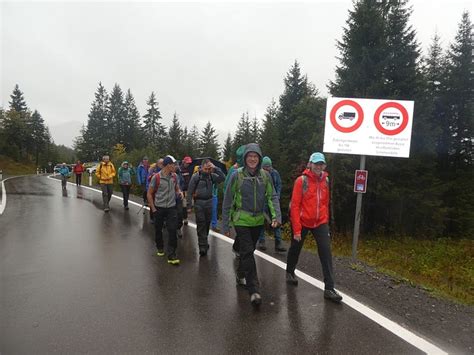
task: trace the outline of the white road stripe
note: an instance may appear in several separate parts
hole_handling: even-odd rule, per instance
[[[2,215],[6,207],[7,199],[7,194],[6,189],[4,183],[6,181],[15,178],[24,177],[30,175],[21,175],[19,176],[13,176],[2,180],[1,182],[2,198],[0,202],[0,215]]]
[[[361,303],[344,293],[337,291],[344,297],[342,302],[373,321],[413,346],[428,354],[449,354],[430,342],[415,334],[393,321],[375,311],[369,307]],[[324,291],[324,283],[301,271],[297,270],[294,272],[299,278]],[[279,260],[266,254],[256,250],[255,255],[285,270],[287,264]],[[231,238],[211,230],[210,234],[232,245],[234,240]],[[82,186],[84,188],[101,193],[101,191],[90,187]],[[129,203],[142,208],[141,204],[129,200]],[[197,227],[195,223],[189,222],[188,225],[194,228]],[[121,197],[113,195],[115,199],[124,200]],[[75,186],[75,183],[67,183]],[[147,206],[143,208],[149,209]]]
[[[1,181],[2,197],[1,201],[0,202],[0,215],[2,215],[5,209],[7,200],[7,195],[4,183],[4,182],[6,179]]]

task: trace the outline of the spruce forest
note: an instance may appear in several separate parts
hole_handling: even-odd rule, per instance
[[[361,226],[366,235],[402,236],[406,235],[418,238],[474,238],[473,110],[474,100],[473,80],[474,76],[472,25],[469,12],[462,13],[455,38],[446,40],[451,44],[443,51],[440,37],[435,34],[424,57],[416,37],[416,32],[409,24],[411,10],[407,1],[381,3],[374,0],[356,1],[346,21],[342,38],[337,43],[339,54],[334,80],[328,83],[329,95],[337,97],[372,98],[411,100],[415,102],[410,159],[367,156],[366,168],[370,172],[367,192],[364,197]],[[264,117],[250,117],[244,108],[241,117],[222,117],[236,130],[225,137],[224,145],[210,121],[203,127],[183,126],[177,113],[165,120],[171,123],[166,125],[160,111],[160,87],[146,98],[146,112],[139,112],[131,89],[123,90],[118,83],[109,90],[99,82],[86,122],[74,143],[74,151],[55,145],[41,114],[29,108],[19,85],[14,88],[9,106],[0,110],[0,154],[21,161],[28,160],[43,168],[48,168],[48,162],[98,161],[103,154],[109,153],[116,164],[126,159],[136,166],[143,155],[148,155],[153,161],[169,153],[179,159],[186,155],[214,157],[230,164],[235,160],[235,151],[242,144],[258,141],[264,154],[272,158],[273,165],[281,174],[283,185],[281,206],[283,211],[287,208],[294,180],[301,172],[311,152],[323,150],[324,123],[326,100],[304,74],[304,58],[292,65],[283,79],[284,89],[280,96],[268,104]],[[359,156],[326,154],[332,196],[331,207],[331,222],[333,230],[339,233],[352,233],[356,195],[353,191],[354,170],[359,168]]]

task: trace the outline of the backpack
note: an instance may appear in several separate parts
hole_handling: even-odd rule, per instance
[[[155,187],[153,190],[153,198],[154,198],[158,188],[160,184],[161,178],[159,172],[158,172],[151,174],[148,178],[150,183],[152,178],[155,176],[156,176],[156,182]],[[175,184],[175,186],[178,186],[177,178],[176,173],[172,173],[172,179],[174,180]]]
[[[207,179],[202,179],[201,176],[201,171],[198,171],[197,174],[199,174],[199,178],[197,180],[194,185],[193,192],[193,198],[197,197],[196,196],[196,190],[198,186],[200,181],[204,181]],[[214,184],[212,177],[212,173],[210,174],[209,174],[211,182],[211,187],[215,185]],[[188,189],[189,191],[189,186]]]
[[[238,174],[237,180],[237,184],[235,192],[240,195],[241,187],[243,183],[245,178],[243,170],[245,168],[241,167],[237,169],[237,176]],[[263,182],[265,186],[270,182],[270,179],[267,173],[262,169],[260,169],[258,178],[262,178]],[[236,201],[240,201],[241,204],[241,198],[234,198],[234,211],[239,211],[241,206],[236,206]]]

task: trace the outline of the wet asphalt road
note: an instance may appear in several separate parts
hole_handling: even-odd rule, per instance
[[[129,211],[124,211],[119,200],[112,198],[110,214],[102,211],[100,193],[67,185],[67,196],[63,196],[59,181],[41,177],[27,177],[8,180],[5,184],[8,196],[7,208],[0,218],[0,277],[1,283],[0,354],[63,353],[298,353],[362,354],[421,353],[417,349],[344,304],[337,305],[324,300],[322,291],[302,281],[297,288],[284,283],[285,271],[257,257],[263,303],[258,311],[251,307],[247,291],[235,285],[235,262],[229,243],[210,236],[210,250],[207,257],[198,257],[196,230],[188,225],[179,246],[180,267],[168,265],[165,258],[156,257],[153,236],[153,226],[149,223],[148,214],[137,213],[138,207],[132,205]]]

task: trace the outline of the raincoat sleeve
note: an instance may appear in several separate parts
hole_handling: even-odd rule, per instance
[[[230,228],[230,221],[231,209],[233,204],[233,200],[235,191],[233,186],[235,181],[238,177],[238,173],[233,173],[228,180],[224,193],[222,208],[222,230],[224,234],[229,232]]]
[[[301,235],[302,226],[300,220],[302,200],[303,196],[302,189],[302,183],[303,179],[300,175],[295,181],[292,194],[290,206],[290,215],[291,223],[294,235]]]
[[[214,184],[218,184],[224,181],[226,178],[225,174],[224,174],[220,168],[216,167],[213,173],[212,174],[212,180]]]
[[[99,164],[99,165],[96,170],[95,174],[98,179],[100,180],[101,176],[101,172],[102,164]]]

